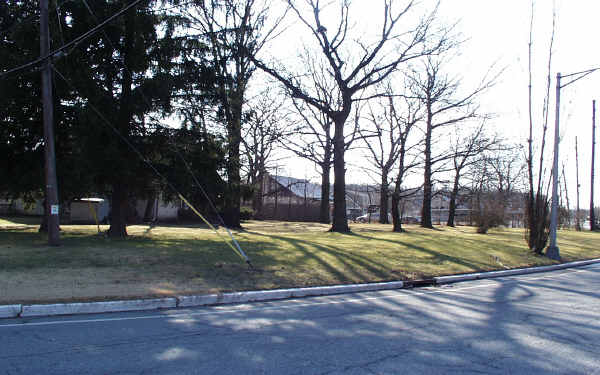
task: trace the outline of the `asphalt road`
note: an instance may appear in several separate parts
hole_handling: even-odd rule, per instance
[[[515,374],[561,373],[568,374],[600,374],[600,264],[583,268],[532,275],[454,284],[450,286],[300,299],[285,301],[146,313],[107,314],[57,318],[0,320],[0,374],[333,374],[450,374],[454,373]]]

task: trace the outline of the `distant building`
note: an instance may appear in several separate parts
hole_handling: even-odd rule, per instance
[[[321,190],[321,186],[313,183],[305,179],[300,179],[284,176],[274,176],[267,174],[264,178],[262,184],[262,192],[261,203],[258,210],[255,214],[258,219],[273,220],[300,221],[319,221],[320,214]]]
[[[96,197],[74,199],[67,206],[61,205],[61,223],[87,224],[102,223],[108,222],[110,211],[110,204],[108,198]],[[178,200],[174,202],[165,202],[162,198],[148,201],[147,199],[138,199],[131,206],[131,212],[128,219],[129,223],[133,224],[145,221],[173,221],[178,219],[178,213],[182,203]],[[26,202],[21,199],[0,199],[0,214],[7,215],[40,216],[44,215],[43,199],[38,199],[32,202]]]

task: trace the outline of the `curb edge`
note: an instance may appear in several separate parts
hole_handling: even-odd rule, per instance
[[[254,302],[262,302],[293,298],[363,292],[372,291],[402,289],[419,285],[418,280],[408,282],[398,281],[374,283],[282,289],[225,293],[204,295],[183,295],[153,299],[122,300],[93,302],[46,304],[22,304],[0,305],[0,318],[37,317],[137,311],[149,311],[153,310]],[[471,280],[485,279],[544,272],[584,266],[600,262],[600,258],[587,260],[564,263],[555,265],[465,274],[434,277],[432,282],[423,285],[439,285]]]

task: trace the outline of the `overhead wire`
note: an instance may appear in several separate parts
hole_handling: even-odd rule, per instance
[[[568,82],[564,84],[560,85],[560,88],[563,88],[583,78],[596,71],[600,69],[600,68],[595,68],[597,69],[591,69],[587,71],[576,73],[570,74],[564,77],[570,77],[576,75],[580,75],[577,77],[572,79]],[[561,78],[563,78],[562,75]]]
[[[39,18],[39,14],[34,13],[22,20],[13,24],[5,29],[0,31],[0,37],[11,32],[18,27],[24,24],[28,23],[35,18]],[[49,12],[52,11],[56,11],[57,15],[60,8],[65,4],[76,0],[63,0],[60,4],[56,1],[50,4]],[[41,70],[42,66],[35,68],[33,68],[26,73],[35,73]],[[0,73],[0,79],[6,78],[3,73]],[[59,19],[59,28],[61,28],[60,21]],[[62,40],[62,28],[60,31],[61,35]],[[8,76],[8,71],[6,72]],[[61,42],[64,43],[64,40]]]
[[[61,57],[67,54],[64,51],[71,47],[75,47],[80,43],[100,30],[106,25],[126,12],[144,0],[135,0],[96,26],[72,40],[53,50],[47,54],[27,63],[0,73],[0,79],[1,79],[11,74],[27,69],[40,63],[51,57]]]
[[[229,229],[225,227],[231,239],[235,246],[232,245],[188,200],[179,191],[148,159],[144,157],[142,153],[112,124],[92,102],[88,100],[88,105],[109,128],[150,168],[158,177],[162,179],[173,192],[196,213],[207,226],[212,230],[237,254],[244,259],[247,264],[252,267],[251,261],[245,252],[241,248],[239,244],[235,239]],[[53,66],[51,66],[55,73],[73,90],[80,93],[80,91],[59,71]],[[205,195],[207,193],[202,189]]]
[[[173,186],[171,182],[158,171],[150,161],[146,159],[136,147],[113,126],[106,118],[92,103],[88,101],[90,107],[134,152],[138,157],[152,169],[155,174],[165,181],[170,188],[178,195],[180,199],[184,202],[222,239],[231,247],[233,251],[242,257],[250,267],[253,267],[250,260],[225,224],[208,195],[201,185],[182,155],[178,153],[180,157],[185,162],[186,166],[196,183],[211,205],[235,246],[232,246],[210,222]],[[0,73],[0,80],[11,74],[19,72],[34,66],[52,57],[61,57],[67,54],[64,51],[71,47],[75,48],[83,41],[97,32],[102,30],[114,49],[114,46],[104,31],[103,27],[129,10],[138,4],[143,0],[135,0],[122,9],[100,23],[97,18],[89,6],[88,1],[83,0],[86,7],[99,24],[83,34],[57,48],[46,55],[22,65]],[[70,87],[75,91],[79,92],[52,64],[51,66],[56,74]],[[147,104],[150,105],[150,103],[145,95],[140,91]],[[131,72],[128,66],[124,67]],[[39,70],[40,66],[33,69]],[[68,1],[72,0],[66,0],[61,5]]]
[[[192,177],[196,185],[200,190],[219,220],[222,227],[225,228],[231,240],[234,244],[238,252],[251,267],[251,262],[225,223],[222,217],[219,213],[216,207],[191,168],[189,164],[177,148],[176,144],[172,144],[173,149],[184,164],[188,172]],[[178,193],[181,199],[208,225],[214,230],[217,231],[211,224],[207,222],[204,218],[182,195]],[[96,22],[99,23],[98,18],[86,0],[82,0],[85,7]],[[143,99],[148,106],[151,107],[151,103],[147,96],[146,96],[142,87],[137,87]],[[157,118],[151,115],[148,116],[159,126],[164,129],[165,128]],[[108,42],[115,51],[116,49],[113,43],[103,29],[103,33]],[[133,74],[133,72],[126,63],[125,61],[122,61],[123,66],[129,73]]]

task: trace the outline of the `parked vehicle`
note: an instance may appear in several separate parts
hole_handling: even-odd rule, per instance
[[[349,208],[347,211],[347,215],[349,220],[353,220],[356,221],[357,217],[361,216],[363,214],[363,210],[359,208]]]
[[[420,219],[419,217],[405,216],[407,217],[403,217],[401,221],[402,221],[403,224],[418,224],[420,223]]]
[[[371,223],[375,222],[379,222],[380,217],[380,213],[378,212],[372,212],[374,213],[369,213],[358,217],[357,216],[356,221],[362,223],[366,223],[371,222]],[[391,214],[388,213],[388,220],[391,224],[392,220]]]

